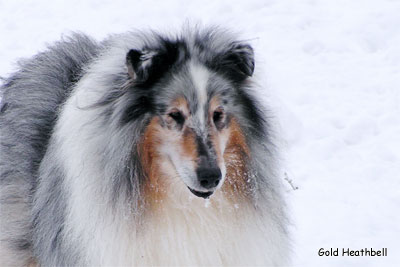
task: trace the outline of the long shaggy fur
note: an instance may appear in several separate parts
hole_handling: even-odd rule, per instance
[[[212,28],[203,30],[191,28],[176,36],[163,35],[153,32],[135,32],[111,36],[100,44],[83,34],[76,34],[53,45],[48,50],[20,63],[20,70],[6,80],[1,88],[2,98],[0,117],[0,266],[25,266],[36,263],[42,266],[116,266],[141,265],[283,265],[288,263],[288,241],[284,203],[276,173],[276,152],[265,112],[253,94],[252,74],[254,67],[252,48],[224,30]],[[188,174],[189,164],[201,165],[203,161],[174,159],[173,143],[182,136],[186,140],[183,144],[187,157],[196,157],[218,163],[225,181],[220,184],[208,201],[192,195],[187,187],[198,188],[197,181]],[[216,141],[209,142],[210,126],[205,126],[210,119],[202,106],[211,107],[210,100],[213,96],[228,110],[225,124],[215,124],[214,133],[228,140],[224,146],[216,147]],[[179,94],[187,103],[182,104],[193,117],[189,126],[180,125],[179,119],[171,120],[168,109]],[[171,133],[171,141],[163,145],[165,132]]]

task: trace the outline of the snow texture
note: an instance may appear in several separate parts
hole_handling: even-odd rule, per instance
[[[400,1],[392,0],[339,0],[335,1],[307,0],[187,1],[183,0],[147,1],[98,0],[94,1],[31,1],[0,1],[0,76],[6,77],[16,69],[15,61],[22,57],[29,57],[44,49],[46,45],[73,31],[85,32],[99,40],[111,33],[124,32],[128,30],[152,28],[163,31],[174,31],[187,21],[225,26],[239,32],[255,47],[257,62],[256,70],[264,87],[263,98],[279,120],[285,171],[299,189],[294,191],[285,180],[293,227],[293,266],[400,266],[400,150]],[[354,249],[388,247],[388,257],[318,257],[319,248],[353,248]]]

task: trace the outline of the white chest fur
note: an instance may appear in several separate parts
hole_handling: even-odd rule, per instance
[[[109,266],[139,266],[146,265],[191,266],[195,265],[208,266],[249,266],[260,265],[265,266],[270,265],[275,266],[281,263],[283,258],[282,250],[285,245],[275,225],[267,218],[262,218],[245,205],[229,203],[223,199],[219,192],[210,200],[205,200],[189,196],[184,206],[175,201],[160,203],[160,210],[148,215],[141,225],[137,226],[134,234],[125,232],[131,226],[126,226],[126,222],[120,224],[125,226],[118,229],[113,227],[113,234],[103,233],[103,242],[94,248],[101,257],[96,257],[92,263]]]

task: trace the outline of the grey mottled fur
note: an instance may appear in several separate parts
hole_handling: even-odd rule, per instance
[[[56,120],[59,107],[68,96],[74,83],[78,80],[83,68],[98,52],[100,47],[96,42],[86,36],[76,34],[51,46],[48,50],[20,63],[20,70],[7,79],[1,89],[2,97],[0,119],[0,239],[0,266],[14,265],[19,266],[25,265],[32,259],[32,198],[38,179],[38,169],[46,150],[49,139]],[[59,186],[59,181],[55,180],[50,185],[53,196],[48,196],[47,203],[41,206],[47,211],[51,213],[55,221],[62,220],[63,215],[62,202],[64,197]],[[51,225],[45,231],[45,235],[51,234]],[[61,170],[53,170],[61,174]]]

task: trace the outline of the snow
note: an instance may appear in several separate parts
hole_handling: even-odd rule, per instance
[[[256,69],[264,87],[263,98],[275,113],[280,123],[284,164],[284,170],[299,189],[293,191],[287,182],[282,179],[286,186],[293,224],[293,266],[400,266],[400,214],[398,210],[400,203],[400,92],[400,1],[392,0],[339,0],[335,1],[311,0],[186,1],[182,0],[160,1],[126,1],[118,0],[76,1],[30,1],[0,1],[0,76],[6,76],[15,70],[15,63],[18,58],[31,56],[44,49],[46,45],[73,31],[82,31],[100,40],[110,33],[123,32],[132,29],[154,28],[164,31],[173,31],[187,21],[221,25],[238,31],[253,44],[258,59]],[[319,248],[337,248],[355,249],[388,247],[388,257],[318,257]]]

